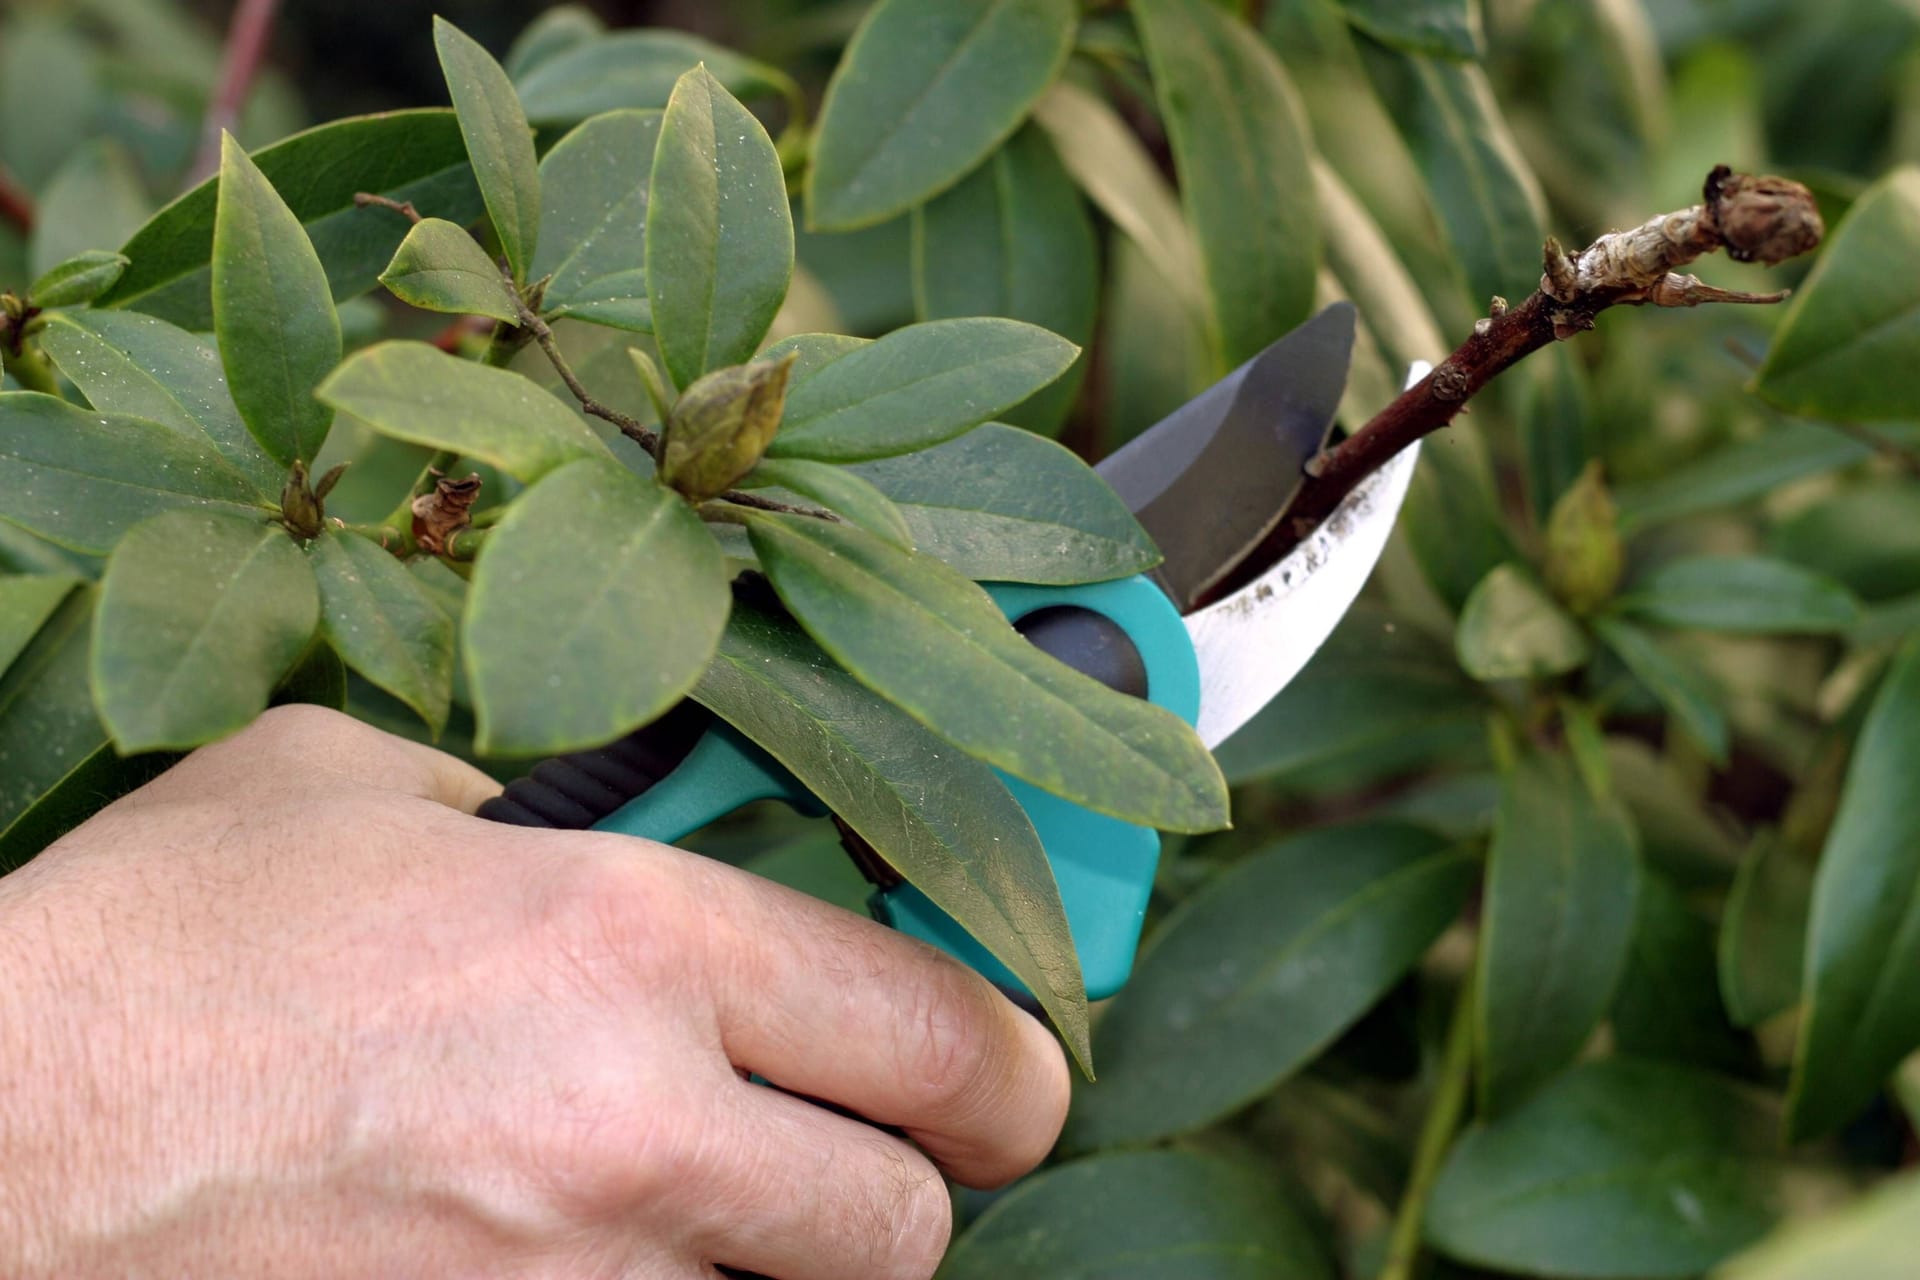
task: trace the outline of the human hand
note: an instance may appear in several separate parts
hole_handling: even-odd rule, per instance
[[[730,867],[626,836],[502,827],[466,815],[498,787],[466,764],[325,710],[283,707],[106,809],[0,885],[0,1271],[7,1275],[711,1277],[719,1263],[789,1280],[928,1277],[949,1236],[949,1200],[935,1165],[971,1186],[1009,1181],[1042,1159],[1062,1125],[1069,1091],[1063,1057],[1050,1034],[970,971],[925,945]],[[917,1145],[744,1078],[747,1072],[905,1131]]]

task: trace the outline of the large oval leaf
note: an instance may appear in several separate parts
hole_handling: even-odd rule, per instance
[[[1480,56],[1481,37],[1477,12],[1469,0],[1365,0],[1341,0],[1341,8],[1351,23],[1377,39],[1409,51],[1459,59],[1472,59]]]
[[[800,95],[792,80],[780,71],[685,32],[662,29],[619,31],[579,40],[529,66],[516,69],[520,99],[529,118],[539,124],[566,124],[617,109],[658,109],[665,106],[679,77],[701,64],[735,96],[743,98],[776,94],[795,100]]]
[[[1537,282],[1540,270],[1544,201],[1536,178],[1526,163],[1496,101],[1485,70],[1476,64],[1374,47],[1367,61],[1368,70],[1400,127],[1427,182],[1445,236],[1478,306],[1494,295],[1525,296]]]
[[[1070,49],[1078,15],[1072,0],[883,0],[868,11],[828,85],[808,176],[807,211],[810,228],[845,231],[881,222],[939,193],[970,171],[1020,124],[1035,102],[1058,75]]]
[[[1151,936],[1132,977],[1098,1024],[1095,1042],[1101,1077],[1076,1093],[1066,1141],[1077,1148],[1146,1141],[1197,1128],[1247,1105],[1307,1063],[1395,983],[1457,915],[1476,879],[1476,861],[1420,827],[1378,822],[1323,829],[1289,839],[1235,864],[1181,904]]]
[[[1313,307],[1319,235],[1305,113],[1275,53],[1257,34],[1227,10],[1209,0],[1136,0],[1133,9],[1141,28],[1157,94],[1168,129],[1185,208],[1197,238],[1211,301],[1211,335],[1218,373],[1240,365],[1306,318]]]
[[[1920,273],[1888,267],[1920,258],[1920,167],[1908,166],[1890,174],[1856,200],[1788,309],[1754,385],[1761,394],[1793,412],[1850,419],[1900,418],[1920,415],[1920,392],[1911,373],[1920,358]]]
[[[763,459],[738,485],[747,489],[777,487],[821,505],[895,545],[910,551],[914,549],[913,536],[898,508],[875,485],[844,467],[798,459]]]
[[[575,413],[527,377],[461,359],[420,342],[385,342],[358,352],[325,381],[317,394],[329,405],[366,422],[383,435],[451,451],[493,466],[522,481],[532,482],[553,469],[577,459],[612,457],[605,444]]]
[[[543,194],[542,238],[531,275],[548,279],[542,306],[549,313],[625,329],[651,330],[651,310],[646,288],[645,241],[650,175],[662,122],[658,111],[617,111],[593,118],[568,134],[543,157],[540,168]]]
[[[524,113],[505,72],[482,46],[443,18],[435,17],[433,26],[436,49],[476,179],[491,220],[516,279],[524,283],[536,249],[541,208],[541,188],[533,139]]]
[[[285,471],[267,455],[247,429],[231,399],[217,350],[201,339],[158,318],[137,312],[89,309],[50,315],[40,337],[43,348],[95,409],[143,418],[210,441],[262,494],[277,500]]]
[[[682,389],[709,370],[746,362],[753,355],[786,294],[794,263],[793,231],[781,163],[772,142],[756,118],[702,67],[683,75],[663,115],[650,178],[645,239],[646,278],[656,341],[669,372]]]
[[[56,611],[80,580],[76,576],[56,574],[0,575],[0,675],[4,674],[27,647],[50,616]]]
[[[367,192],[414,204],[422,213],[465,225],[484,212],[453,111],[445,109],[390,112],[343,119],[302,132],[255,153],[251,158],[301,222],[325,268],[334,299],[343,299],[370,290],[409,228],[407,220],[388,210],[355,206],[355,193]],[[218,179],[209,179],[161,210],[122,247],[132,265],[98,305],[132,307],[196,332],[213,328],[210,276]]]
[[[1461,668],[1479,680],[1525,679],[1557,675],[1579,668],[1592,656],[1591,642],[1575,620],[1520,566],[1510,563],[1497,566],[1476,586],[1462,608],[1454,643]]]
[[[332,422],[332,410],[313,396],[314,388],[340,361],[343,348],[340,328],[324,269],[297,217],[230,135],[224,135],[212,261],[213,322],[232,398],[253,437],[279,463],[314,460]]]
[[[742,602],[736,606],[714,661],[694,691],[695,697],[774,756],[834,813],[874,846],[902,876],[958,922],[1038,997],[1084,1068],[1090,1066],[1084,986],[1051,866],[1025,813],[989,767],[954,752],[900,709],[881,700],[830,662],[789,619]]]
[[[1578,1065],[1510,1115],[1470,1130],[1457,1141],[1436,1182],[1427,1215],[1427,1240],[1438,1250],[1460,1260],[1540,1277],[1643,1278],[1693,1276],[1761,1235],[1770,1225],[1772,1188],[1763,1155],[1771,1130],[1771,1109],[1724,1079],[1688,1068],[1618,1059]]]
[[[1071,451],[1016,428],[989,422],[930,449],[856,465],[848,470],[872,482],[898,506],[918,550],[941,560],[972,579],[1067,585],[1123,577],[1151,569],[1161,558],[1153,543],[1116,494]]]
[[[561,468],[516,500],[493,532],[475,570],[462,634],[477,719],[476,745],[482,753],[512,755],[550,754],[602,745],[660,715],[688,692],[710,659],[727,616],[729,597],[720,551],[690,507],[668,490],[607,460],[586,459]]]
[[[116,745],[124,752],[197,746],[242,728],[265,708],[274,686],[309,644],[319,620],[318,591],[306,560],[282,528],[218,513],[168,512],[141,523],[128,533],[109,558],[94,619],[91,670],[96,703]]]
[[[1333,1280],[1335,1268],[1285,1183],[1270,1170],[1248,1159],[1193,1151],[1156,1151],[1096,1156],[1042,1172],[994,1203],[954,1244],[938,1275],[940,1280],[1034,1280],[1073,1277],[1106,1280]]]
[[[1116,692],[1043,653],[1016,633],[983,590],[940,562],[906,552],[851,526],[803,517],[751,512],[749,528],[755,550],[776,591],[813,638],[855,676],[967,751],[1044,790],[1106,814],[1166,830],[1210,830],[1226,822],[1226,790],[1216,767],[1190,726],[1158,706]]]
[[[364,537],[330,531],[308,544],[308,554],[320,592],[321,634],[353,670],[413,708],[436,735],[445,727],[450,702],[454,639],[453,620],[399,560]]]
[[[1835,1129],[1869,1101],[1893,1067],[1920,1043],[1920,987],[1909,979],[1920,964],[1920,808],[1911,803],[1912,779],[1920,761],[1920,637],[1908,642],[1875,698],[1855,748],[1840,803],[1816,873],[1809,921],[1803,984],[1807,1007],[1799,1032],[1788,1109],[1789,1131],[1798,1138]]]
[[[1013,406],[1056,379],[1075,360],[1079,349],[1061,337],[1029,324],[989,316],[909,325],[835,359],[789,390],[782,427],[769,449],[770,456],[849,462],[912,452],[948,440]]]
[[[1913,1273],[1914,1222],[1920,1221],[1920,1175],[1911,1172],[1885,1181],[1871,1193],[1843,1209],[1787,1227],[1713,1273],[1713,1280],[1904,1280]]]
[[[1029,124],[963,182],[913,214],[916,312],[921,320],[974,316],[1000,316],[1035,324],[1083,346],[1091,339],[1099,292],[1099,252],[1092,220],[1043,130]],[[1048,433],[1057,429],[1079,387],[1081,363],[1007,416],[1013,424]]]
[[[49,272],[57,265],[87,250],[105,250],[117,247],[152,214],[152,209],[134,159],[116,139],[95,138],[73,152],[50,181],[39,200],[30,241],[29,268],[36,276]],[[37,305],[54,305],[37,286],[31,293]]]
[[[1846,630],[1858,620],[1859,604],[1842,585],[1795,565],[1763,556],[1698,556],[1672,561],[1629,586],[1616,605],[1626,612],[1666,626],[1752,633],[1820,633]]]
[[[1800,995],[1801,970],[1814,877],[1812,862],[1778,836],[1766,832],[1756,838],[1743,858],[1724,907],[1717,951],[1720,990],[1726,1009],[1737,1026],[1752,1026],[1796,1003]]]
[[[1503,1112],[1574,1058],[1610,1006],[1631,945],[1639,875],[1635,834],[1629,818],[1616,802],[1594,797],[1567,758],[1528,754],[1508,774],[1490,849],[1476,989],[1480,1068],[1478,1082],[1483,1113]]]
[[[91,412],[51,396],[24,392],[0,394],[0,516],[61,546],[93,554],[106,554],[128,528],[152,515],[177,507],[204,507],[246,516],[263,516],[252,485],[206,441],[142,419]]]
[[[1751,1044],[1735,1030],[1721,999],[1715,955],[1715,936],[1711,925],[1690,907],[1680,890],[1664,876],[1649,872],[1642,877],[1630,956],[1617,990],[1610,1018],[1616,1051],[1627,1056],[1668,1060],[1735,1074],[1751,1071],[1755,1057]]]

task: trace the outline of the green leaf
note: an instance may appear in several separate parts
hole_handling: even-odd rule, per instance
[[[258,151],[251,159],[302,223],[324,267],[335,301],[371,290],[409,228],[405,218],[387,209],[355,207],[355,193],[366,192],[413,204],[425,214],[464,225],[484,212],[453,112],[433,109],[389,112],[345,119],[316,127]],[[121,249],[133,264],[98,305],[132,307],[196,332],[213,329],[210,268],[216,217],[218,179],[209,179],[155,214]]]
[[[0,118],[12,122],[33,121],[32,127],[10,127],[0,142],[0,164],[32,191],[50,180],[63,162],[95,132],[102,77],[99,54],[59,10],[9,6],[4,40],[0,40]]]
[[[415,709],[436,736],[445,728],[450,700],[454,643],[453,621],[399,560],[364,537],[329,531],[306,546],[319,589],[321,635],[354,671]]]
[[[1920,394],[1911,372],[1920,357],[1920,276],[1891,266],[1920,256],[1920,167],[1907,166],[1893,171],[1863,194],[1834,232],[1805,284],[1797,290],[1753,385],[1764,397],[1793,412],[1852,420],[1920,416]]]
[[[1713,1280],[1902,1280],[1913,1271],[1913,1223],[1920,1218],[1920,1175],[1911,1172],[1889,1179],[1843,1208],[1789,1226],[1733,1259],[1713,1274]]]
[[[579,4],[562,4],[546,10],[530,22],[516,38],[503,62],[503,68],[517,84],[543,63],[604,34],[606,25],[589,9]]]
[[[1289,1189],[1272,1171],[1249,1160],[1195,1151],[1168,1150],[1100,1155],[1046,1170],[999,1198],[954,1244],[938,1274],[939,1280],[1009,1280],[1032,1277],[1098,1277],[1102,1280],[1333,1280],[1336,1272],[1309,1222],[1293,1204]]]
[[[880,700],[831,662],[789,620],[742,602],[736,605],[714,660],[693,695],[787,767],[820,801],[876,848],[901,875],[962,925],[1039,999],[1084,1069],[1090,1065],[1084,987],[1051,867],[1027,816],[989,767],[952,750],[904,712]]]
[[[1920,960],[1920,811],[1910,802],[1911,782],[1920,753],[1920,639],[1907,642],[1876,696],[1856,744],[1837,813],[1818,866],[1809,917],[1804,986],[1807,1007],[1801,1023],[1788,1102],[1788,1128],[1795,1139],[1827,1133],[1865,1106],[1897,1063],[1920,1043],[1920,989],[1907,979]]]
[[[1351,24],[1374,38],[1408,52],[1457,59],[1474,59],[1480,57],[1482,41],[1477,12],[1468,0],[1341,0],[1341,7]]]
[[[177,507],[203,507],[257,519],[264,518],[251,485],[208,444],[150,421],[84,410],[51,396],[25,392],[0,394],[0,517],[66,548],[104,555],[127,529],[151,515]]]
[[[103,250],[87,250],[50,268],[30,285],[27,291],[27,300],[33,306],[43,309],[83,306],[112,285],[125,270],[129,260],[120,254]]]
[[[175,430],[194,441],[209,441],[261,494],[277,501],[285,473],[253,438],[232,401],[218,355],[211,344],[160,319],[135,312],[89,309],[50,316],[39,337],[43,349],[97,410],[143,418]]]
[[[218,513],[175,511],[152,517],[131,529],[108,560],[94,622],[91,673],[96,703],[117,747],[125,753],[163,748],[190,748],[239,730],[264,710],[279,679],[307,647],[319,622],[318,591],[304,557],[282,528]]]
[[[651,333],[652,323],[644,263],[650,173],[662,121],[658,111],[617,111],[593,118],[568,134],[545,155],[540,166],[544,204],[541,217],[542,241],[531,272],[534,279],[548,278],[542,306],[549,314]]]
[[[73,575],[0,575],[0,676],[4,674],[28,646],[40,629],[81,580]]]
[[[1477,1036],[1481,1066],[1478,1082],[1483,1113],[1504,1112],[1573,1059],[1611,1004],[1631,946],[1639,872],[1635,833],[1629,817],[1616,801],[1595,799],[1565,757],[1528,755],[1508,775],[1489,854],[1482,938],[1477,958]]]
[[[798,99],[798,89],[785,73],[683,31],[651,29],[616,32],[577,43],[516,74],[520,99],[529,118],[539,124],[567,124],[615,109],[658,109],[665,106],[679,77],[701,64],[737,98],[777,95]]]
[[[1209,334],[1219,374],[1244,362],[1305,319],[1312,309],[1319,258],[1319,233],[1305,112],[1278,58],[1258,34],[1220,6],[1205,0],[1135,0],[1133,10],[1144,40],[1156,92],[1167,127],[1186,211],[1196,236],[1211,300]]]
[[[1718,942],[1718,970],[1721,995],[1734,1024],[1748,1028],[1795,1004],[1800,997],[1801,968],[1814,883],[1813,866],[1782,839],[1765,833],[1755,839],[1742,861],[1725,905]]]
[[[473,577],[462,635],[477,718],[476,745],[483,754],[548,754],[603,745],[658,716],[689,692],[711,657],[728,613],[729,594],[718,548],[692,509],[663,487],[605,459],[586,459],[564,466],[516,500],[492,533]]]
[[[1801,477],[1850,466],[1873,456],[1871,447],[1825,426],[1811,423],[1777,420],[1758,436],[1716,450],[1638,482],[1620,486],[1616,492],[1624,532],[1759,498]]]
[[[1605,644],[1640,682],[1652,692],[1716,763],[1725,764],[1729,748],[1726,720],[1719,706],[1719,693],[1710,678],[1695,666],[1663,648],[1655,638],[1642,629],[1612,616],[1593,618],[1593,625]]]
[[[1102,1070],[1099,1081],[1077,1091],[1064,1140],[1076,1149],[1148,1141],[1198,1128],[1242,1108],[1306,1065],[1396,983],[1458,914],[1476,880],[1476,860],[1420,828],[1398,823],[1374,822],[1321,829],[1286,839],[1233,865],[1180,904],[1150,937],[1131,979],[1098,1023],[1094,1049]]]
[[[1066,585],[1122,577],[1149,570],[1162,559],[1154,544],[1113,491],[1070,450],[1016,428],[989,422],[931,449],[855,465],[848,471],[873,483],[898,506],[919,552],[943,561],[972,579]]]
[[[772,142],[759,122],[706,69],[697,67],[679,80],[663,116],[650,179],[645,238],[646,277],[656,340],[675,384],[684,388],[708,370],[743,363],[752,357],[786,294],[794,263],[793,231],[781,163]]]
[[[1632,584],[1617,603],[1618,609],[1644,620],[1671,627],[1754,633],[1819,633],[1844,631],[1859,620],[1859,605],[1848,590],[1833,581],[1789,563],[1761,556],[1698,556],[1672,561]]]
[[[181,758],[179,753],[163,751],[123,756],[108,742],[89,709],[82,722],[89,732],[81,733],[99,744],[58,777],[0,833],[0,874],[13,871],[114,800],[153,780]],[[78,694],[85,700],[84,646],[81,647]],[[10,735],[0,726],[0,744]]]
[[[1615,997],[1610,1021],[1616,1052],[1626,1056],[1667,1060],[1742,1075],[1752,1069],[1754,1056],[1751,1044],[1736,1030],[1720,997],[1713,927],[1690,908],[1682,895],[1665,876],[1648,872],[1642,879],[1630,954]]]
[[[425,310],[486,316],[512,324],[518,324],[517,302],[497,265],[465,229],[441,219],[427,217],[414,226],[379,279],[400,300]]]
[[[44,275],[60,264],[87,253],[109,250],[120,244],[146,221],[153,211],[134,159],[119,142],[111,138],[94,138],[73,152],[50,181],[39,201],[30,241],[29,266],[35,274]],[[44,302],[37,284],[31,294],[41,306],[76,304]],[[103,292],[118,276],[106,279],[96,292]]]
[[[527,284],[538,238],[541,207],[541,181],[529,123],[507,75],[484,47],[442,17],[434,17],[435,46],[477,184],[516,281]]]
[[[596,434],[564,404],[523,375],[463,360],[420,342],[387,342],[354,354],[320,387],[319,397],[334,408],[364,421],[385,436],[448,450],[495,467],[528,484],[558,467],[581,458],[608,458],[612,455]]]
[[[1433,763],[1463,764],[1483,755],[1488,704],[1482,691],[1462,676],[1450,652],[1376,605],[1356,603],[1305,669],[1237,732],[1214,750],[1230,784],[1270,778],[1310,788],[1333,772],[1343,783],[1383,781]]]
[[[979,316],[906,326],[834,360],[790,389],[782,427],[768,454],[836,462],[859,461],[913,452],[953,438],[1020,402],[1061,375],[1078,355],[1077,346],[1029,323]]]
[[[1866,601],[1883,601],[1920,589],[1920,486],[1890,477],[1849,485],[1781,520],[1770,532],[1768,549],[1779,557],[1796,562],[1842,584]]]
[[[1644,1280],[1693,1276],[1760,1236],[1771,1223],[1772,1181],[1763,1160],[1771,1110],[1720,1077],[1678,1066],[1617,1059],[1578,1065],[1508,1116],[1469,1129],[1455,1144],[1436,1182],[1427,1215],[1427,1241],[1442,1253],[1465,1262],[1534,1275]]]
[[[1070,51],[1078,15],[1072,0],[883,0],[869,9],[828,85],[807,180],[807,215],[812,229],[846,231],[881,222],[940,193],[974,168],[1019,126],[1040,96],[1058,76]]]
[[[1041,128],[1027,125],[961,183],[913,213],[913,258],[917,315],[922,320],[974,316],[1000,316],[1039,325],[1083,347],[1091,339],[1099,295],[1099,251],[1093,224],[1072,182]],[[1013,424],[1050,434],[1058,428],[1074,398],[1084,366],[1078,361],[1070,372],[1008,416]]]
[[[789,390],[816,373],[829,364],[854,350],[871,345],[871,339],[838,334],[816,333],[800,333],[781,340],[768,346],[758,358],[765,360],[777,360],[792,352],[795,358],[789,377]]]
[[[1523,296],[1533,289],[1540,275],[1544,201],[1537,181],[1524,159],[1501,112],[1485,71],[1479,65],[1388,51],[1375,46],[1368,49],[1367,68],[1402,131],[1428,184],[1445,239],[1463,270],[1474,304],[1483,307],[1491,296]]]
[[[747,511],[753,546],[776,591],[813,638],[852,674],[955,744],[1033,785],[1105,814],[1165,830],[1210,830],[1226,822],[1226,795],[1217,768],[1189,726],[1162,708],[1114,691],[1043,653],[1016,633],[983,590],[938,561],[908,553],[850,526],[808,518]]]
[[[1104,99],[1065,79],[1044,94],[1034,109],[1034,119],[1049,135],[1065,168],[1106,217],[1138,247],[1159,278],[1158,283],[1198,325],[1209,309],[1203,290],[1199,251],[1176,196],[1136,134]]]
[[[1576,669],[1591,659],[1591,643],[1577,622],[1519,565],[1508,563],[1491,570],[1465,601],[1456,633],[1456,651],[1461,667],[1479,681],[1548,677]]]
[[[1411,550],[1426,579],[1449,608],[1459,610],[1473,590],[1501,563],[1520,559],[1494,495],[1491,470],[1481,438],[1467,419],[1457,419],[1442,437],[1432,438],[1421,452],[1405,504],[1402,521]]]
[[[315,459],[332,421],[332,411],[313,396],[314,389],[342,358],[341,332],[323,267],[296,216],[230,135],[224,135],[212,270],[214,323],[231,396],[248,428],[269,455],[282,464]]]
[[[73,769],[108,740],[95,714],[88,684],[89,629],[97,592],[90,584],[69,594],[45,621],[25,649],[0,674],[0,833],[10,828]],[[0,841],[0,851],[17,861],[38,849],[37,845],[16,855],[12,841]],[[0,865],[11,871],[12,861]]]
[[[912,533],[899,509],[875,485],[844,467],[798,459],[764,459],[738,484],[747,489],[778,487],[823,506],[898,547],[911,552],[914,548]]]

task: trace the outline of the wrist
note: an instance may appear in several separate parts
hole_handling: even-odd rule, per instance
[[[0,1006],[0,1167],[8,1171],[0,1180],[0,1274],[29,1274],[49,1262],[54,1236],[54,1207],[70,1198],[63,1184],[71,1173],[71,1150],[62,1151],[59,1120],[50,1113],[49,1099],[62,1037],[54,1012],[55,985],[48,971],[50,950],[43,913],[35,908],[33,896],[23,891],[24,872],[0,879]]]

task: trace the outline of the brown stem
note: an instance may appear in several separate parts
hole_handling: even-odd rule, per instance
[[[558,349],[552,330],[540,316],[523,301],[516,301],[520,326],[532,335],[564,383],[585,412],[611,423],[653,457],[658,458],[659,435],[639,421],[600,402],[586,389]],[[518,290],[508,274],[508,288],[519,299]]]
[[[402,202],[377,194],[365,192],[356,192],[352,200],[357,208],[376,207],[387,209],[405,216],[411,223],[416,225],[422,221],[422,216],[411,202]]]
[[[790,504],[763,497],[748,491],[731,489],[720,494],[718,500],[738,506],[763,511],[800,515],[839,523],[841,517],[835,513],[824,509]],[[707,510],[703,504],[703,513]]]
[[[1674,270],[1718,249],[1741,261],[1780,262],[1816,247],[1824,230],[1811,193],[1802,185],[1772,176],[1737,175],[1720,165],[1706,179],[1703,204],[1655,218],[1631,231],[1608,234],[1571,257],[1553,240],[1546,241],[1541,287],[1514,308],[1497,304],[1460,346],[1425,377],[1341,443],[1315,458],[1287,513],[1267,539],[1208,594],[1216,599],[1235,592],[1290,551],[1325,520],[1358,484],[1413,442],[1447,425],[1483,386],[1535,350],[1593,328],[1596,315],[1614,305],[1694,306],[1712,302],[1773,303],[1786,294],[1746,294],[1712,288]]]
[[[190,173],[189,185],[196,184],[218,171],[222,134],[233,130],[260,68],[274,21],[279,0],[239,0],[228,27],[218,84],[208,106],[203,125],[200,149]]]
[[[23,233],[31,232],[35,221],[36,213],[33,200],[17,183],[4,166],[0,166],[0,216],[11,222]]]

